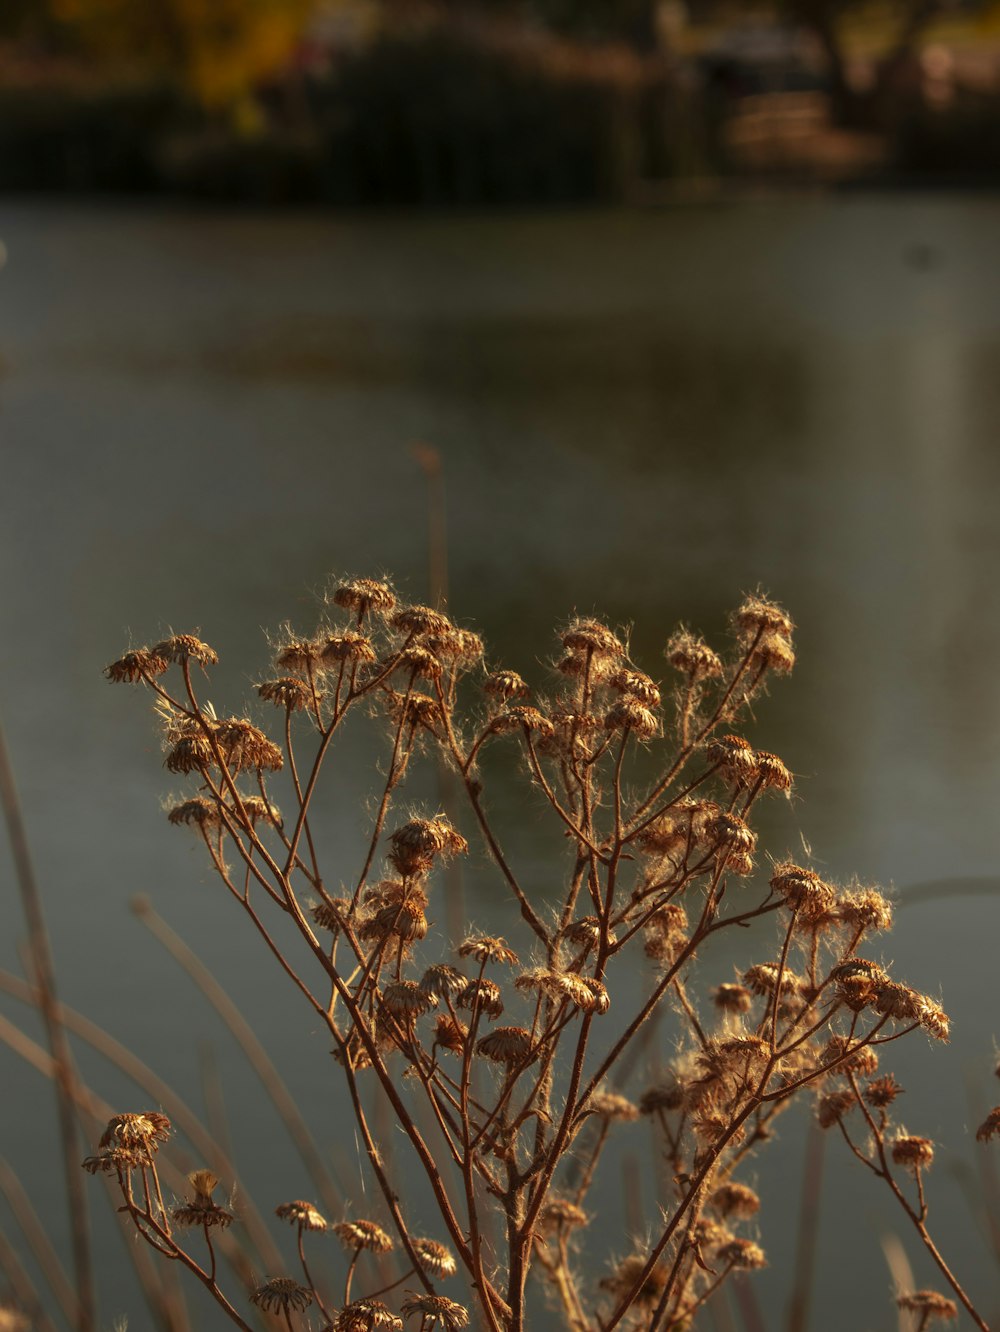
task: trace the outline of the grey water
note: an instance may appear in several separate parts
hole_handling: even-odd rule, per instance
[[[795,799],[768,808],[765,846],[774,856],[811,854],[829,877],[887,884],[900,901],[895,932],[880,947],[899,977],[941,997],[955,1024],[948,1048],[911,1036],[884,1055],[904,1087],[902,1120],[940,1144],[930,1183],[932,1225],[987,1317],[1000,1310],[1000,1276],[983,1211],[984,1152],[973,1130],[997,1096],[1000,740],[1000,285],[998,200],[912,197],[767,200],[646,212],[426,219],[244,216],[6,201],[0,209],[0,430],[4,583],[0,708],[15,763],[65,1001],[108,1029],[198,1107],[223,1100],[212,1121],[230,1140],[244,1186],[265,1213],[312,1188],[276,1117],[215,1014],[128,909],[141,893],[198,952],[256,1030],[354,1197],[353,1216],[378,1203],[360,1184],[359,1148],[326,1041],[213,879],[191,839],[165,823],[163,801],[183,786],[164,772],[148,699],[104,681],[100,668],[131,643],[198,628],[222,657],[208,688],[217,709],[237,710],[267,669],[268,637],[286,620],[306,630],[330,573],[390,572],[413,600],[427,597],[427,492],[411,446],[429,443],[444,459],[451,610],[485,635],[491,656],[545,688],[555,626],[575,609],[629,626],[636,663],[663,679],[662,645],[679,620],[724,643],[727,614],[745,590],[763,585],[797,620],[797,671],[756,707],[751,738],[782,756],[797,776]],[[941,1284],[887,1193],[829,1139],[810,1328],[895,1328],[885,1236],[901,1241],[919,1286]],[[69,1254],[50,1085],[6,1048],[0,1053],[2,1152],[16,1167],[59,1252]],[[771,1263],[752,1283],[764,1328],[783,1329],[794,1272],[806,1113],[796,1111],[745,1176],[765,1198],[757,1232]],[[358,727],[347,736],[322,808],[331,879],[350,876],[363,841],[380,733]],[[563,865],[564,838],[528,810],[516,766],[494,762],[494,802],[512,856],[534,890],[546,892]],[[148,1325],[119,1229],[93,1181],[103,1324]],[[644,1226],[658,1215],[643,1126],[622,1129],[600,1189],[601,1235],[628,1249],[621,1172],[638,1168]],[[468,916],[527,946],[498,882],[476,858],[464,879]],[[144,1108],[143,1095],[81,1044],[80,1061],[92,1089],[119,1108]],[[18,971],[23,928],[7,852],[3,853],[3,967]],[[42,1041],[39,1023],[6,997],[1,1011]],[[192,1291],[197,1327],[228,1326]],[[413,803],[438,799],[428,775],[412,786]],[[3,1227],[44,1285],[6,1210]],[[388,1149],[408,1169],[400,1136]]]

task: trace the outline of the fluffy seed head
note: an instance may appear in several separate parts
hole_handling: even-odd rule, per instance
[[[342,608],[354,611],[360,618],[370,611],[383,615],[388,614],[395,605],[395,597],[389,585],[385,582],[365,578],[348,580],[339,584],[333,592],[333,602]]]
[[[564,647],[570,652],[586,654],[599,658],[622,658],[625,654],[625,647],[619,639],[608,627],[593,619],[576,619],[561,632],[559,636]]]
[[[554,736],[554,725],[536,708],[524,705],[516,705],[507,708],[496,715],[489,724],[489,730],[495,734],[507,734],[522,730],[544,739]]]
[[[780,606],[759,594],[747,596],[734,615],[733,622],[737,637],[740,643],[747,647],[758,635],[774,634],[787,641],[791,640],[794,626],[790,617]]]
[[[203,666],[218,664],[218,655],[211,647],[192,634],[182,634],[168,637],[156,644],[151,650],[153,656],[171,662],[182,664],[186,662],[193,661]]]
[[[819,1098],[817,1110],[817,1117],[820,1127],[825,1129],[835,1126],[845,1114],[849,1113],[856,1105],[857,1101],[853,1091],[847,1090],[830,1093]]]
[[[171,808],[168,813],[168,821],[175,826],[179,825],[196,826],[206,828],[218,827],[221,821],[218,807],[215,802],[203,797],[194,797]]]
[[[312,695],[308,685],[300,679],[290,676],[285,676],[262,682],[256,686],[258,694],[262,699],[292,712],[302,711],[312,704]]]
[[[891,1141],[891,1153],[893,1161],[897,1164],[911,1170],[926,1169],[932,1164],[934,1157],[934,1143],[924,1136],[906,1134],[901,1132]]]
[[[832,907],[835,900],[835,890],[812,871],[788,862],[776,866],[770,882],[771,888],[783,898],[786,905],[806,920],[818,920]]]
[[[446,858],[451,855],[466,853],[469,845],[442,814],[430,819],[413,819],[391,834],[392,849],[389,859],[402,875],[411,876],[425,872],[431,868],[436,858]]]
[[[469,936],[459,945],[458,952],[461,957],[473,957],[481,963],[489,961],[514,965],[518,964],[518,957],[507,944],[505,939],[491,936]]]
[[[447,1014],[441,1014],[436,1018],[434,1045],[454,1053],[463,1053],[468,1035],[468,1030],[464,1025]]]
[[[320,657],[320,645],[315,641],[289,636],[279,648],[275,657],[275,665],[282,670],[291,672],[297,675],[307,676],[321,668]]]
[[[494,982],[488,979],[470,981],[457,995],[456,1006],[472,1012],[477,1008],[492,1018],[496,1018],[502,1014],[504,1006],[500,989]]]
[[[427,606],[414,605],[400,609],[393,615],[390,622],[392,627],[405,634],[412,636],[432,635],[441,636],[454,631],[454,627],[446,615]]]
[[[141,1113],[127,1112],[115,1115],[109,1121],[99,1142],[100,1149],[119,1148],[142,1155],[148,1160],[159,1150],[159,1145],[170,1137],[171,1125],[169,1118],[158,1112],[148,1111]]]
[[[382,995],[382,1005],[393,1018],[406,1023],[412,1022],[436,1006],[436,1000],[415,982],[403,980],[387,985]]]
[[[322,668],[330,669],[346,662],[351,662],[359,664],[371,663],[376,660],[377,655],[370,641],[366,636],[355,631],[348,630],[340,634],[327,636],[319,645],[319,661]]]
[[[489,1060],[507,1065],[511,1065],[525,1061],[531,1052],[532,1040],[530,1031],[520,1026],[502,1026],[496,1028],[477,1042],[476,1050]]]
[[[600,1285],[618,1296],[624,1295],[631,1289],[646,1267],[647,1258],[645,1254],[640,1253],[631,1255],[619,1262],[612,1274],[601,1280]],[[656,1263],[643,1280],[636,1297],[638,1302],[648,1305],[658,1302],[666,1286],[668,1278],[668,1271],[662,1263]]]
[[[640,1111],[634,1103],[622,1095],[602,1089],[593,1091],[586,1104],[585,1110],[603,1119],[610,1121],[616,1120],[630,1122],[638,1119]]]
[[[658,686],[648,675],[632,668],[621,667],[609,677],[608,684],[627,698],[631,699],[650,711],[661,707],[661,695]]]
[[[735,1182],[728,1182],[721,1185],[710,1194],[706,1204],[708,1208],[724,1218],[734,1217],[738,1219],[746,1219],[757,1213],[760,1207],[760,1198],[751,1187]]]
[[[539,1227],[542,1233],[550,1233],[560,1229],[573,1229],[588,1225],[589,1217],[579,1206],[568,1199],[559,1197],[550,1197],[539,1212]]]
[[[766,1257],[762,1247],[750,1240],[736,1238],[720,1246],[717,1251],[717,1258],[722,1262],[734,1268],[745,1270],[753,1270],[763,1268],[766,1264]]]
[[[726,1013],[741,1014],[747,1012],[752,1007],[753,997],[750,990],[744,985],[733,983],[723,983],[713,989],[711,993],[715,1006],[721,1011]]]
[[[469,978],[449,964],[440,963],[433,965],[426,970],[420,982],[421,988],[431,995],[440,999],[457,994],[469,984]]]
[[[863,1095],[866,1102],[874,1108],[884,1109],[891,1105],[904,1090],[891,1073],[881,1077],[873,1079],[864,1090]]]
[[[530,689],[519,674],[511,670],[502,669],[493,672],[487,676],[482,686],[485,693],[506,703],[512,699],[527,697],[530,693]]]
[[[402,1332],[404,1322],[391,1312],[383,1302],[376,1298],[363,1298],[349,1304],[339,1313],[334,1324],[335,1332],[377,1332],[382,1329],[386,1329],[390,1332]]]
[[[847,925],[856,930],[871,931],[884,931],[892,927],[892,909],[890,904],[876,888],[860,888],[842,895],[837,904],[837,916]]]
[[[670,665],[680,673],[687,676],[692,684],[721,676],[723,672],[723,665],[721,659],[700,636],[695,635],[682,628],[674,634],[668,642],[663,652]]]
[[[198,1170],[189,1175],[188,1179],[194,1195],[192,1199],[171,1209],[171,1214],[176,1224],[187,1227],[227,1228],[235,1218],[232,1213],[214,1201],[212,1195],[219,1182],[216,1176],[209,1170]]]
[[[751,784],[757,773],[757,756],[751,745],[744,738],[734,735],[728,735],[714,741],[707,747],[706,757],[718,770],[723,778],[738,787],[745,787]]]
[[[610,709],[604,719],[605,728],[610,731],[630,732],[642,741],[654,738],[659,732],[659,723],[655,714],[635,698],[626,696]]]
[[[791,789],[793,782],[792,774],[782,760],[775,754],[765,751],[758,751],[756,755],[756,778],[762,789],[772,789],[787,792]]]

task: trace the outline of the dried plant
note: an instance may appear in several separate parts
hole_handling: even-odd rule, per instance
[[[170,1125],[157,1111],[116,1115],[85,1167],[116,1182],[128,1220],[154,1249],[188,1268],[240,1328],[248,1300],[290,1329],[465,1328],[474,1314],[490,1332],[519,1332],[526,1327],[526,1286],[532,1273],[571,1332],[686,1329],[730,1276],[766,1265],[755,1231],[760,1199],[739,1174],[772,1136],[772,1123],[795,1099],[811,1099],[820,1125],[841,1133],[852,1153],[891,1189],[953,1294],[982,1329],[986,1327],[929,1235],[925,1183],[934,1145],[893,1120],[898,1084],[879,1069],[880,1047],[914,1031],[945,1041],[949,1020],[937,1001],[896,980],[857,951],[892,922],[889,902],[875,887],[836,888],[808,865],[761,861],[751,820],[761,799],[791,790],[788,767],[735,732],[753,700],[794,665],[792,620],[763,595],[749,596],[732,616],[732,646],[722,655],[686,629],[673,634],[664,651],[676,681],[667,693],[631,661],[626,638],[595,619],[575,618],[561,630],[548,696],[536,697],[514,669],[485,669],[483,641],[435,607],[400,605],[387,582],[360,578],[335,585],[316,634],[285,635],[256,694],[278,723],[272,739],[259,717],[219,716],[199,695],[195,676],[216,664],[216,652],[189,634],[130,651],[106,669],[109,680],[144,685],[155,695],[168,772],[190,776],[193,789],[168,815],[200,836],[219,880],[331,1038],[381,1201],[376,1217],[328,1221],[311,1201],[281,1202],[276,1215],[296,1229],[300,1271],[268,1277],[240,1294],[224,1292],[215,1253],[240,1218],[213,1197],[219,1181],[208,1169],[194,1173],[186,1200],[165,1204],[157,1157]],[[349,884],[334,894],[318,857],[317,796],[336,732],[350,714],[367,713],[388,757],[364,856]],[[664,1182],[657,1233],[612,1244],[596,1277],[585,1274],[579,1257],[606,1143],[642,1117],[654,1127]],[[543,901],[527,887],[492,820],[483,771],[505,756],[527,777],[526,805],[547,813],[566,847],[564,884]],[[473,933],[455,946],[436,936],[434,900],[442,864],[469,851],[467,836],[478,839],[516,910],[508,939]],[[439,1212],[441,1239],[416,1234],[403,1182],[393,1175],[371,1119],[365,1079],[381,1087]],[[412,764],[421,751],[443,760],[465,793],[465,813],[399,811],[398,801]],[[313,1280],[305,1249],[329,1231],[345,1249],[344,1280],[334,1299]],[[695,994],[716,937],[729,930],[744,949],[738,974]],[[639,1058],[653,1016],[672,1014],[676,1055],[665,1068]],[[953,1299],[921,1290],[898,1301],[925,1323],[955,1314]],[[306,949],[301,958],[275,937],[282,917],[296,928]],[[649,978],[632,1012],[619,1012],[637,974]],[[271,791],[281,770],[291,808],[280,814]],[[462,1303],[438,1292],[439,1284],[462,1274]],[[979,1130],[983,1140],[1000,1131],[1000,1108]]]

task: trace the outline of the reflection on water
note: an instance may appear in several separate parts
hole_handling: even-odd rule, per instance
[[[321,1034],[302,1027],[292,995],[261,980],[254,944],[215,891],[194,848],[165,825],[158,803],[168,790],[144,703],[106,688],[98,669],[127,640],[198,625],[223,656],[211,687],[215,704],[236,707],[265,666],[263,628],[310,623],[310,598],[331,571],[393,570],[411,596],[425,596],[426,511],[409,443],[427,439],[446,456],[453,609],[484,631],[494,656],[544,687],[553,624],[576,607],[631,625],[635,658],[655,675],[669,627],[682,618],[717,636],[741,590],[763,582],[799,619],[800,667],[759,709],[754,735],[798,773],[798,801],[768,811],[766,842],[777,856],[808,841],[828,875],[907,884],[996,876],[1000,536],[996,527],[1000,273],[993,260],[1000,204],[958,200],[816,201],[647,214],[429,221],[223,218],[7,206],[0,223],[10,260],[0,279],[0,414],[8,504],[2,531],[9,577],[2,700],[49,910],[64,992],[198,1101],[202,1043],[217,1048],[235,1151],[262,1207],[308,1192],[308,1183],[220,1027],[126,911],[129,896],[145,891],[234,993],[347,1177],[356,1177],[356,1151]],[[964,1130],[987,1099],[997,1020],[989,948],[999,922],[997,896],[954,889],[903,909],[888,951],[903,979],[943,995],[956,1029],[948,1051],[902,1041],[891,1065],[908,1090],[906,1126],[940,1139],[937,1202],[975,1294],[1000,1304],[996,1273],[956,1178],[975,1156]],[[844,1263],[871,1329],[894,1326],[877,1236],[902,1222],[830,1142],[824,1253],[840,1244],[840,1269],[824,1264],[812,1326],[842,1328]],[[763,1187],[762,1237],[775,1259],[758,1283],[768,1328],[782,1326],[802,1152],[801,1117],[790,1117],[771,1153],[784,1164]],[[55,1140],[29,1075],[4,1054],[9,1126],[43,1216],[59,1216],[59,1184],[40,1159]],[[561,865],[562,839],[526,814],[519,787],[494,763],[495,810],[527,881],[544,893]],[[371,750],[360,730],[345,737],[345,780],[328,801],[326,835],[336,861],[350,865],[364,834],[353,792],[372,789]],[[496,881],[477,863],[467,884],[470,917],[517,933]],[[102,1234],[102,1278],[109,1312],[132,1300],[110,1224]],[[134,1097],[104,1065],[84,1063],[107,1099]],[[601,1199],[610,1231],[624,1216],[617,1183]],[[906,263],[914,244],[934,249],[933,268]],[[733,960],[720,954],[705,981],[726,979]],[[14,966],[17,925],[6,932],[5,965]],[[920,1282],[934,1281],[903,1233]],[[655,1219],[655,1192],[643,1184],[646,1219]],[[639,1134],[621,1152],[646,1152]]]

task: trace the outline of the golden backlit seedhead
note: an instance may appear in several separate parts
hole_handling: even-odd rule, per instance
[[[530,693],[530,689],[523,679],[517,672],[510,670],[498,670],[489,674],[484,681],[482,687],[484,692],[489,696],[506,703],[514,699],[527,697]]]
[[[447,1332],[457,1332],[469,1325],[469,1312],[464,1306],[443,1296],[424,1294],[408,1294],[401,1306],[401,1311],[406,1318],[421,1316],[421,1327],[427,1329],[440,1328]]]
[[[294,676],[286,676],[262,682],[256,686],[258,694],[262,699],[290,712],[300,712],[313,705],[313,693],[306,682]]]
[[[622,658],[626,654],[624,645],[611,629],[595,620],[586,618],[574,620],[558,635],[563,645],[568,651],[599,658]]]
[[[920,1326],[926,1326],[931,1322],[939,1320],[951,1321],[957,1318],[958,1311],[957,1304],[952,1300],[933,1290],[925,1289],[897,1296],[896,1303],[900,1309],[922,1316],[923,1320]]]
[[[934,1144],[929,1138],[900,1132],[891,1142],[890,1147],[892,1159],[896,1164],[913,1171],[929,1168],[934,1158]]]
[[[723,663],[718,654],[699,636],[692,633],[685,629],[681,629],[670,638],[664,650],[664,654],[669,664],[680,673],[686,676],[691,684],[697,684],[707,680],[720,677],[723,673]]]
[[[383,1228],[373,1221],[364,1219],[334,1223],[330,1226],[347,1250],[364,1250],[376,1253],[387,1253],[393,1250],[394,1246],[392,1239]]]
[[[123,656],[106,667],[104,673],[111,682],[119,683],[124,682],[130,683],[147,682],[164,673],[169,665],[167,658],[158,654],[153,650],[144,647],[126,652]]]
[[[278,1218],[286,1221],[302,1230],[317,1231],[325,1231],[329,1224],[313,1203],[303,1200],[295,1200],[278,1205],[274,1211]]]
[[[416,1237],[411,1242],[414,1250],[426,1270],[433,1276],[442,1279],[454,1276],[457,1271],[457,1264],[454,1254],[444,1245],[430,1238]]]
[[[333,591],[332,600],[339,607],[353,611],[361,618],[368,613],[387,615],[395,607],[396,599],[388,582],[364,578],[343,581]]]
[[[346,1306],[337,1316],[333,1325],[336,1332],[402,1332],[404,1322],[398,1316],[394,1315],[385,1303],[376,1298],[362,1298]]]
[[[173,663],[182,664],[193,661],[203,666],[218,664],[218,656],[215,650],[194,635],[182,634],[168,637],[162,640],[150,649],[153,656]]]

